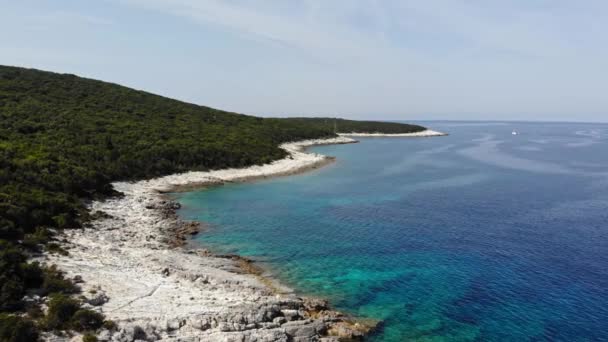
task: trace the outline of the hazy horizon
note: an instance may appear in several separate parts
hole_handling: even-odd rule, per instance
[[[526,1],[473,3],[469,1],[325,1],[313,0],[297,2],[238,0],[226,1],[108,0],[92,3],[69,0],[53,1],[28,0],[20,2],[3,1],[0,28],[11,33],[0,37],[0,64],[28,67],[98,79],[193,103],[246,114],[265,116],[335,116],[356,119],[391,120],[416,120],[608,122],[608,22],[602,19],[608,15],[608,3],[592,0],[575,2],[542,0],[531,3]]]

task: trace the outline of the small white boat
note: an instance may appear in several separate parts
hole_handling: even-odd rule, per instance
[[[518,133],[516,131],[512,131],[512,135],[517,135]]]

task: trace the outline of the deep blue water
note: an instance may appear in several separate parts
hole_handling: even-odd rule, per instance
[[[430,122],[429,127],[451,133],[449,137],[408,139],[398,138],[365,138],[358,144],[316,147],[312,150],[337,157],[337,163],[309,173],[246,184],[238,184],[176,195],[183,205],[180,215],[208,223],[210,229],[196,239],[212,251],[245,255],[263,262],[279,279],[297,289],[299,293],[326,297],[338,308],[355,315],[386,320],[381,331],[371,339],[377,341],[429,340],[450,341],[608,341],[608,124]],[[520,135],[510,135],[515,128]]]

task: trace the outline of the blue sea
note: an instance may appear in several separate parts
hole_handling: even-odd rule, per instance
[[[337,308],[355,316],[378,319],[384,321],[372,341],[608,341],[608,124],[492,122],[423,122],[427,127],[450,133],[449,137],[419,138],[361,138],[358,144],[315,147],[313,151],[337,157],[334,164],[308,173],[250,183],[236,184],[175,195],[183,205],[180,216],[208,223],[208,229],[195,240],[215,252],[240,254],[257,260],[277,278],[303,295],[326,297]]]

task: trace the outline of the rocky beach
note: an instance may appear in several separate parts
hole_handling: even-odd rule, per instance
[[[124,196],[91,203],[90,210],[97,218],[86,229],[65,231],[64,247],[69,255],[47,254],[44,259],[45,264],[55,264],[71,278],[78,282],[88,306],[102,313],[117,326],[114,330],[105,329],[97,336],[100,341],[168,340],[173,341],[304,341],[314,340],[331,341],[341,338],[359,338],[371,329],[372,325],[364,324],[331,309],[324,300],[298,297],[290,290],[270,279],[263,278],[255,265],[248,260],[233,255],[214,255],[203,249],[190,249],[183,246],[190,234],[197,234],[197,224],[180,220],[174,212],[180,205],[167,199],[164,193],[194,186],[198,187],[289,174],[321,166],[333,158],[302,151],[305,147],[314,145],[351,143],[356,141],[345,136],[331,139],[303,141],[280,146],[290,153],[288,157],[270,164],[241,169],[232,169],[204,172],[192,172],[132,183],[121,182],[112,184]],[[46,340],[63,340],[78,339],[79,335],[63,337],[48,335]]]
[[[448,134],[436,131],[427,129],[426,130],[412,133],[394,133],[396,134],[385,133],[338,133],[339,136],[350,137],[427,137],[444,136]]]

